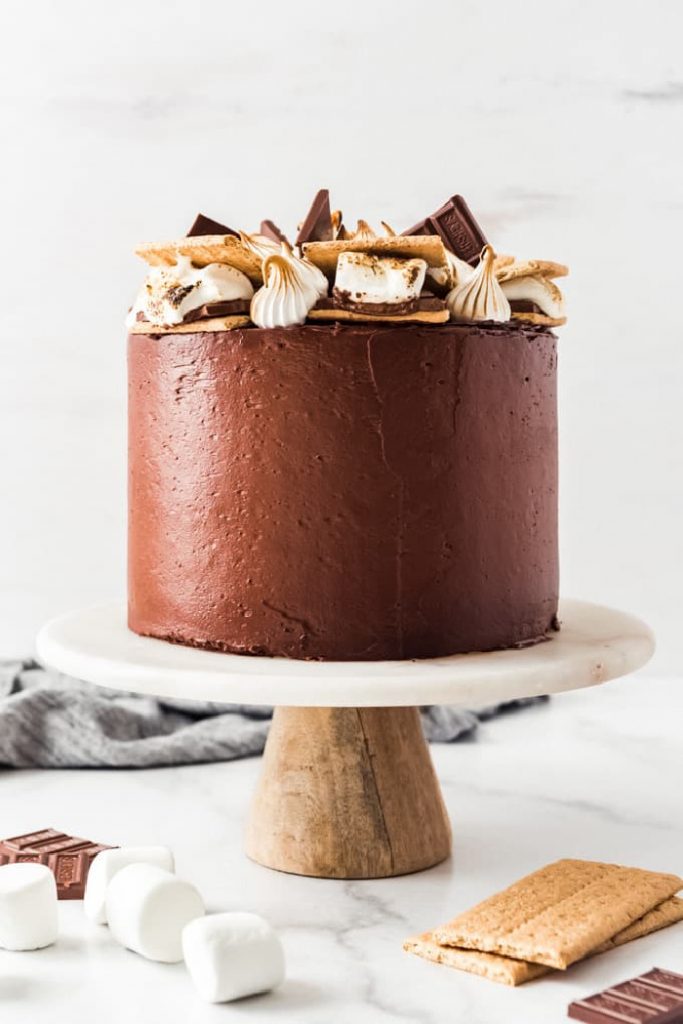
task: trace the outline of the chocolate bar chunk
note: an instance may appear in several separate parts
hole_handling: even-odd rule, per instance
[[[331,215],[328,189],[321,189],[316,195],[309,211],[298,233],[295,245],[301,245],[309,242],[324,241],[329,241],[333,239],[333,224]]]
[[[188,232],[186,237],[191,237],[209,235],[232,235],[237,236],[238,232],[233,229],[199,213]]]
[[[261,221],[260,228],[260,234],[265,236],[275,242],[280,243],[284,242],[289,245],[288,239],[272,220],[267,219]]]
[[[623,1024],[680,1024],[683,1020],[683,975],[657,967],[641,976],[614,986],[585,999],[572,1002],[567,1010],[569,1018],[582,1021],[586,1024],[609,1024],[614,1021]]]
[[[462,196],[454,194],[442,207],[429,217],[403,232],[404,235],[439,235],[447,248],[457,256],[473,265],[477,263],[482,249],[488,243],[483,233]]]
[[[58,898],[63,900],[83,899],[89,868],[95,856],[100,852],[111,847],[84,839],[70,836],[53,829],[49,828],[30,833],[13,837],[0,841],[0,865],[12,863],[39,863],[48,866],[55,876]]]

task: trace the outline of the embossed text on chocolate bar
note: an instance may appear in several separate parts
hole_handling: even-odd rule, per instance
[[[429,217],[402,233],[406,235],[437,234],[441,237],[446,247],[462,259],[473,264],[477,262],[483,248],[487,243],[484,235],[463,197],[455,194],[442,207]]]

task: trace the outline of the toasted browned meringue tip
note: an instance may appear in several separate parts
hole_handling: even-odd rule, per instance
[[[507,322],[512,315],[508,300],[496,278],[494,271],[495,252],[489,244],[482,249],[479,263],[470,277],[454,287],[448,294],[445,302],[454,320]]]
[[[280,244],[271,239],[266,236],[256,233],[251,234],[240,230],[239,235],[241,242],[252,252],[258,256],[263,260],[270,255],[280,252]]]
[[[393,228],[385,221],[380,221],[381,225],[384,230],[386,235],[390,237],[395,237],[397,234]]]
[[[356,230],[351,237],[354,240],[371,240],[378,237],[376,233],[365,220],[358,219]]]
[[[332,232],[332,236],[333,240],[337,240],[339,238],[344,238],[348,237],[346,230],[343,224],[343,215],[341,210],[335,210],[331,212]]]
[[[269,255],[263,262],[264,285],[255,293],[251,301],[250,314],[252,322],[263,328],[283,327],[303,323],[309,310],[317,300],[317,293],[306,286],[298,274],[292,261],[285,253]]]

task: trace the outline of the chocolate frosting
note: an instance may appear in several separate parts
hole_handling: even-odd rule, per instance
[[[555,622],[558,590],[557,509],[556,342],[549,330],[512,324],[447,324],[442,326],[357,324],[129,336],[129,625],[136,633],[237,653],[346,660],[427,657],[525,644],[542,638]]]

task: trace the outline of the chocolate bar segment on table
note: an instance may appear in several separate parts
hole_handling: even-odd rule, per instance
[[[231,235],[238,236],[238,232],[233,229],[199,213],[196,218],[193,224],[187,233],[186,237],[192,237],[212,235]]]
[[[58,898],[62,900],[75,900],[83,898],[90,865],[97,853],[113,847],[81,838],[69,836],[54,829],[47,828],[38,831],[8,838],[0,842],[0,865],[15,863],[38,863],[46,865],[53,872],[56,881]]]
[[[568,1017],[589,1024],[613,1024],[617,1022],[624,1024],[676,1024],[683,1021],[683,975],[659,968],[655,968],[641,976],[616,985],[585,999],[572,1002],[568,1009]]]
[[[447,248],[460,258],[471,264],[476,264],[487,241],[481,229],[462,196],[454,194],[442,207],[429,217],[403,232],[404,235],[439,235]]]

